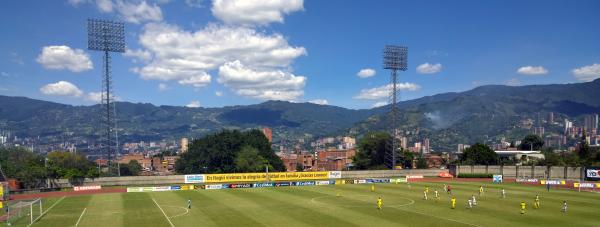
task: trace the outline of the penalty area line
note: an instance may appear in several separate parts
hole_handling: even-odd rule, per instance
[[[64,196],[62,197],[58,200],[51,206],[45,211],[41,213],[41,215],[37,217],[37,218],[33,220],[33,222],[26,226],[29,227],[35,223],[42,217],[46,214],[55,206],[63,200],[66,196]]]
[[[79,217],[79,218],[76,223],[75,227],[77,227],[81,220],[87,208],[84,208],[84,209]]]
[[[169,223],[171,227],[175,227],[174,225],[164,211],[156,201],[153,197],[152,199],[156,206],[160,209],[164,216],[167,220]]]
[[[409,210],[403,209],[399,207],[391,207],[402,211],[404,211],[419,214],[436,218],[442,219],[459,223],[471,226],[480,227],[482,226],[474,224],[470,223],[464,222],[458,220],[442,217],[428,214],[420,212]]]

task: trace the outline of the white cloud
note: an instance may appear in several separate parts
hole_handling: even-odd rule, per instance
[[[231,88],[238,95],[266,100],[295,100],[304,94],[303,89],[307,78],[302,76],[297,76],[288,72],[276,69],[255,69],[244,65],[239,61],[235,61],[226,63],[219,68],[219,73],[218,82],[223,84],[227,87]]]
[[[148,64],[140,68],[134,68],[133,71],[139,74],[144,79],[168,81],[172,80],[177,81],[181,84],[192,85],[200,87],[210,83],[210,77],[206,72],[215,69],[227,62],[238,61],[249,67],[260,69],[287,68],[295,58],[306,54],[306,50],[302,47],[291,47],[283,36],[278,34],[268,35],[249,28],[210,25],[198,31],[186,31],[176,26],[163,23],[152,23],[145,26],[139,38],[141,44],[152,57]]]
[[[370,107],[375,108],[387,105],[389,103],[386,101],[380,101],[375,103]]]
[[[204,72],[200,72],[200,74],[189,77],[178,81],[179,84],[184,85],[188,85],[199,88],[202,87],[203,87],[210,83],[211,79],[211,76],[208,74]]]
[[[96,5],[100,11],[105,13],[112,12],[114,7],[114,4],[112,0],[96,0]]]
[[[143,22],[160,21],[163,19],[162,12],[159,6],[156,4],[149,5],[146,1],[142,1],[138,3],[129,2],[125,1],[116,1],[116,11],[128,22],[138,24]]]
[[[229,24],[250,25],[266,25],[273,22],[284,23],[284,14],[289,14],[293,12],[303,10],[303,0],[213,0],[213,3],[211,11],[215,17]]]
[[[204,7],[203,2],[204,4],[204,0],[185,0],[186,5],[190,6],[188,7],[198,8],[202,8]]]
[[[103,13],[115,13],[124,20],[128,22],[137,24],[147,22],[154,22],[163,20],[162,10],[157,4],[157,3],[161,4],[169,1],[160,0],[154,1],[156,3],[149,3],[145,0],[95,0],[95,4],[99,11]],[[84,2],[89,2],[84,0],[69,0],[71,4],[72,5],[76,6]],[[77,4],[72,3],[70,1],[77,2]]]
[[[357,74],[358,77],[362,78],[366,78],[370,77],[375,76],[376,72],[374,69],[368,68],[364,68],[366,69],[361,69]]]
[[[144,63],[148,63],[151,59],[152,61],[152,55],[149,51],[145,50],[138,49],[136,50],[126,49],[122,56],[131,57],[136,64],[138,61],[138,60]]]
[[[158,88],[159,91],[168,91],[166,90],[170,89],[168,85],[164,83],[159,83]]]
[[[424,63],[424,64],[419,65],[416,69],[418,73],[423,74],[434,74],[439,72],[442,70],[442,66],[440,63],[432,64],[428,63]]]
[[[365,89],[361,90],[359,94],[354,97],[355,99],[374,100],[383,99],[388,97],[392,88],[392,84],[387,84],[389,85],[386,85],[369,89]],[[396,86],[398,90],[411,91],[415,91],[421,88],[420,87],[420,86],[416,84],[412,83],[400,83]]]
[[[540,75],[547,74],[548,72],[548,70],[541,66],[522,66],[524,67],[520,67],[517,71],[517,73],[525,75]]]
[[[328,102],[328,100],[322,99],[314,99],[316,100],[312,100],[308,102],[320,105],[326,105],[330,104]]]
[[[75,72],[80,72],[93,69],[93,65],[87,53],[80,49],[72,49],[67,46],[46,46],[38,56],[36,61],[41,64],[44,68],[58,70],[62,70],[66,69]]]
[[[215,91],[215,95],[218,97],[219,97],[223,96],[223,92],[219,91]]]
[[[87,2],[87,0],[68,0],[67,2],[72,5],[74,6],[78,6],[82,4]]]
[[[88,101],[90,101],[96,103],[101,103],[102,101],[104,92],[88,92],[83,98]],[[112,94],[112,99],[115,101],[121,101],[123,100],[119,97]]]
[[[83,91],[78,88],[78,87],[71,83],[66,81],[59,81],[57,82],[48,84],[40,88],[40,92],[46,95],[61,96],[81,97],[83,93]]]
[[[191,101],[188,105],[187,103],[186,107],[191,108],[197,108],[201,106],[199,101],[195,100],[193,101]]]
[[[580,68],[573,69],[572,72],[575,78],[581,81],[589,82],[594,80],[600,78],[600,64],[596,63],[592,65],[584,66]]]

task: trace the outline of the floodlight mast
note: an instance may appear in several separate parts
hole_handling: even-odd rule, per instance
[[[385,158],[386,164],[389,168],[394,169],[397,163],[396,153],[398,150],[398,109],[397,105],[398,97],[398,77],[397,70],[404,71],[408,70],[407,63],[407,56],[408,48],[403,46],[385,45],[383,60],[384,69],[388,69],[391,70],[391,74],[389,87],[390,91],[389,99],[390,105],[390,115],[392,121],[390,127],[390,142],[388,140]]]
[[[107,163],[110,173],[112,151],[113,147],[118,156],[118,150],[116,124],[116,107],[114,103],[112,84],[111,59],[110,52],[125,52],[124,23],[106,20],[88,19],[87,23],[88,35],[88,49],[91,50],[103,51],[102,88],[101,94],[102,116],[102,123],[104,132],[102,134],[102,145],[105,150],[107,157]],[[112,114],[111,111],[111,104],[112,106]]]

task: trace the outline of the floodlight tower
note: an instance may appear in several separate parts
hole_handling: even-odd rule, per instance
[[[388,69],[391,70],[391,75],[389,87],[390,91],[390,114],[391,120],[390,131],[391,141],[388,142],[388,146],[386,150],[385,160],[387,165],[392,169],[395,168],[397,161],[396,153],[398,149],[398,143],[397,139],[398,135],[398,109],[397,105],[398,97],[398,77],[397,72],[398,70],[405,71],[407,70],[407,47],[391,45],[385,45],[383,60],[384,69]]]
[[[112,88],[112,80],[110,63],[111,59],[110,52],[125,52],[124,23],[106,20],[88,19],[87,23],[88,35],[88,50],[103,51],[102,86],[101,96],[102,114],[102,124],[103,128],[102,137],[102,145],[107,155],[107,163],[110,173],[111,159],[111,154],[118,149],[117,133],[116,128],[116,119],[115,121],[116,110]]]

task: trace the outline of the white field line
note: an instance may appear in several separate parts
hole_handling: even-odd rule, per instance
[[[184,207],[179,206],[175,206],[163,205],[165,207],[170,207],[177,208],[185,210],[186,211],[179,214],[169,217],[170,219],[186,215],[189,213],[189,209],[188,209]]]
[[[164,211],[156,201],[153,197],[152,199],[153,201],[159,209],[160,209],[164,216],[167,220],[170,223],[171,227],[175,227],[169,218]]]
[[[79,217],[79,218],[76,223],[75,227],[77,227],[81,220],[87,208],[84,208],[84,209]]]
[[[472,224],[473,223],[468,223],[453,219],[441,217],[439,216],[432,215],[425,213],[410,210],[404,209],[399,208],[401,207],[392,207],[403,211],[415,213],[432,217],[446,220],[463,224],[471,226],[480,227],[481,227],[480,225]]]
[[[36,221],[42,217],[47,213],[55,206],[63,200],[66,196],[64,196],[62,197],[58,200],[51,206],[46,210],[39,216],[35,219],[34,219],[32,223],[31,223],[26,227],[29,227],[35,223],[36,223]]]

